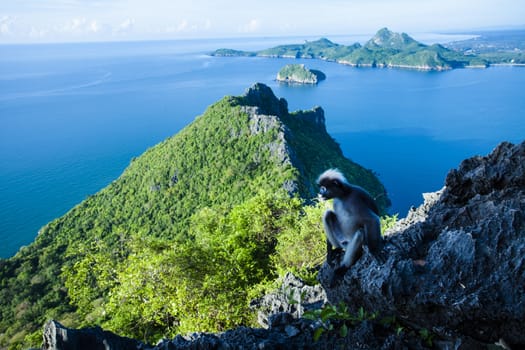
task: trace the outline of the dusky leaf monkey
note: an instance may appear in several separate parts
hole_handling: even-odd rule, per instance
[[[323,224],[327,239],[327,259],[333,260],[334,252],[332,248],[344,250],[344,256],[335,272],[334,278],[343,275],[355,262],[361,254],[363,244],[367,245],[371,253],[375,254],[381,250],[383,245],[378,208],[374,200],[367,191],[358,186],[350,184],[338,169],[329,169],[320,175],[317,181],[320,197],[326,200],[333,199],[333,210],[327,210],[323,216]]]

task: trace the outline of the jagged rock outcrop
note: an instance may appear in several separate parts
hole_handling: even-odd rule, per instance
[[[525,318],[525,210],[525,142],[518,145],[503,142],[487,157],[475,157],[463,161],[457,170],[453,170],[447,175],[445,187],[439,192],[426,195],[425,204],[413,211],[387,234],[383,263],[377,260],[365,250],[363,255],[334,288],[328,288],[335,267],[329,262],[325,263],[319,272],[319,279],[326,289],[328,300],[335,304],[343,302],[355,309],[362,307],[368,310],[394,315],[407,324],[431,330],[439,336],[451,338],[465,336],[486,343],[493,343],[501,339],[512,348],[522,348],[525,344],[524,322]]]
[[[274,94],[270,87],[264,84],[260,83],[255,83],[248,89],[242,97],[244,105],[249,106],[253,106],[258,107],[260,114],[264,114],[268,115],[279,116],[288,114],[288,106],[287,101],[283,98],[277,98]]]
[[[56,321],[52,320],[46,323],[44,327],[42,349],[49,350],[110,350],[145,349],[146,345],[136,340],[116,335],[111,332],[102,330],[100,327],[86,328],[77,330],[65,327]]]
[[[373,194],[377,201],[378,206],[382,212],[391,205],[384,187],[371,171],[367,170],[345,158],[339,146],[327,132],[325,122],[325,115],[322,107],[316,106],[309,110],[288,111],[288,104],[285,99],[276,97],[271,88],[261,83],[255,83],[240,97],[231,97],[235,104],[241,106],[241,110],[248,115],[249,129],[251,137],[266,133],[270,134],[275,132],[276,137],[259,150],[268,151],[279,164],[285,166],[290,165],[298,170],[298,178],[294,180],[288,180],[283,183],[283,187],[289,194],[298,194],[302,197],[309,199],[315,197],[317,193],[315,182],[319,174],[327,168],[326,164],[337,164],[338,168],[348,174],[350,181],[363,187]],[[259,162],[256,154],[255,163]]]
[[[312,123],[319,129],[325,131],[326,131],[325,117],[323,108],[319,106],[315,106],[312,110],[308,111],[300,111],[296,112],[296,117],[299,118],[303,119]]]
[[[90,328],[75,330],[62,327],[58,328],[52,326],[55,321],[47,323],[44,332],[60,341],[54,342],[45,342],[42,349],[47,350],[185,350],[271,350],[294,349],[314,350],[351,349],[365,348],[372,349],[400,349],[402,345],[400,338],[388,337],[375,337],[371,323],[365,322],[361,323],[353,332],[341,337],[325,334],[319,339],[314,341],[314,331],[320,326],[313,321],[302,319],[296,319],[289,313],[280,313],[270,317],[269,329],[244,327],[240,327],[221,333],[195,333],[184,336],[180,335],[171,340],[165,339],[160,341],[154,346],[148,346],[136,341],[127,342],[129,338],[123,338],[108,332]],[[92,336],[93,332],[98,333],[104,332],[104,336]],[[55,335],[53,331],[59,331]],[[71,339],[66,338],[71,335]]]
[[[258,311],[258,321],[261,326],[268,328],[270,324],[272,315],[276,315],[281,313],[285,313],[289,314],[295,318],[301,318],[305,311],[321,308],[326,303],[326,294],[324,290],[320,285],[310,286],[300,279],[288,272],[282,281],[281,286],[278,290],[252,302],[251,306]]]

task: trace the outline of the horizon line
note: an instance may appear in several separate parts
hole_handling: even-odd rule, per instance
[[[263,34],[252,35],[248,34],[244,35],[204,36],[192,36],[173,38],[154,37],[148,38],[103,38],[82,40],[76,39],[21,40],[2,41],[0,37],[0,45],[36,45],[59,44],[86,44],[109,43],[153,42],[180,41],[232,40],[245,39],[267,39],[290,38],[299,38],[303,39],[306,37],[313,38],[345,37],[373,35],[381,29],[386,28],[397,33],[406,33],[410,35],[426,34],[439,35],[478,35],[486,32],[509,31],[516,31],[525,30],[525,24],[521,25],[500,26],[492,27],[485,27],[466,29],[459,29],[412,31],[404,31],[392,30],[387,26],[381,28],[375,31],[369,31],[341,34],[326,34],[293,34],[289,35],[275,34],[261,35]]]

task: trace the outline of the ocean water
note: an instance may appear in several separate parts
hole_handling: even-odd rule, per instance
[[[0,45],[0,257],[12,256],[22,245],[30,243],[43,225],[66,212],[89,195],[97,192],[119,176],[133,157],[180,130],[213,103],[226,95],[240,95],[256,81],[270,85],[277,96],[287,98],[290,110],[309,109],[317,105],[324,107],[328,130],[339,143],[347,157],[375,171],[386,187],[393,204],[390,212],[405,216],[409,208],[422,202],[421,193],[437,190],[443,186],[446,173],[467,157],[487,154],[501,141],[522,142],[525,135],[523,117],[525,113],[525,68],[511,67],[454,70],[447,72],[424,72],[384,69],[357,69],[324,61],[252,58],[216,58],[206,54],[217,48],[258,49],[305,40],[294,38],[268,38],[255,40],[239,39],[120,43],[35,45]],[[328,78],[317,86],[282,86],[274,80],[277,71],[285,64],[295,62],[325,72]],[[353,38],[341,38],[335,42],[351,43]]]

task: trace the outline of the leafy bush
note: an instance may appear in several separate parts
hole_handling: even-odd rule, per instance
[[[297,221],[301,206],[299,200],[291,198],[284,193],[271,196],[262,190],[258,195],[224,213],[206,207],[193,216],[189,242],[181,244],[170,244],[164,241],[144,241],[132,248],[132,252],[125,262],[121,264],[117,277],[118,281],[110,292],[106,311],[113,316],[105,325],[109,328],[146,341],[154,341],[163,336],[172,336],[179,332],[202,331],[221,331],[239,324],[253,324],[254,316],[248,307],[254,290],[259,290],[261,284],[267,284],[277,277],[270,258],[274,253],[279,234]]]
[[[326,248],[325,237],[321,220],[322,215],[326,208],[327,202],[321,202],[311,206],[307,206],[302,209],[294,225],[285,228],[278,238],[277,242],[276,251],[272,258],[279,275],[284,276],[287,272],[291,272],[305,281],[310,284],[316,284],[317,270],[324,260],[326,255]]]

